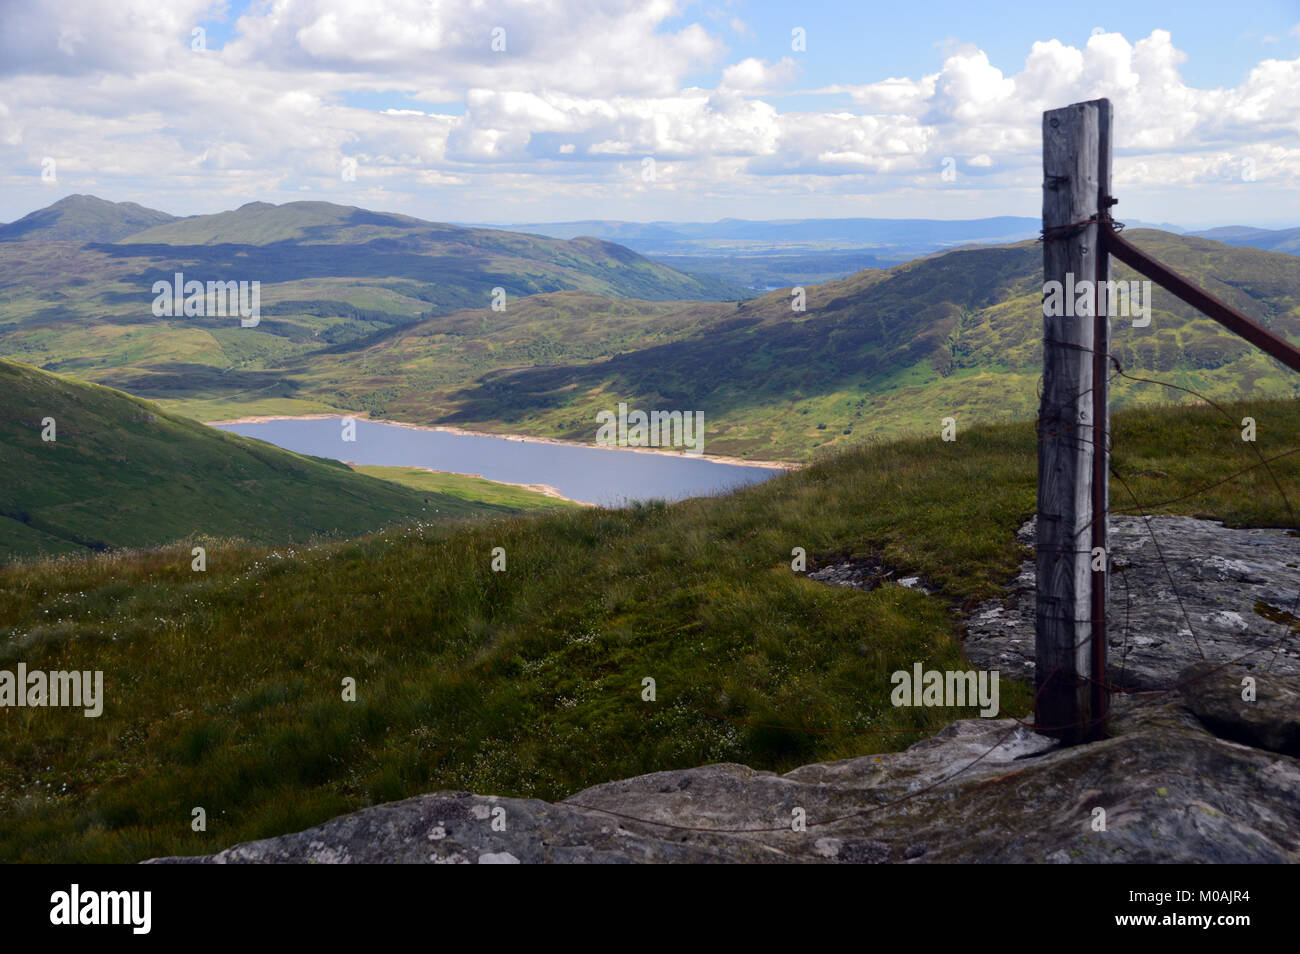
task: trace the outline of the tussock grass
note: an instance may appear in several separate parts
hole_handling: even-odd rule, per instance
[[[927,668],[965,668],[957,639],[960,607],[997,592],[1025,555],[1013,533],[1033,511],[1037,446],[1029,424],[966,429],[953,444],[934,439],[867,446],[727,496],[611,511],[587,509],[498,517],[472,525],[409,525],[358,539],[291,549],[213,542],[205,575],[190,572],[188,551],[177,549],[19,564],[0,571],[0,668],[103,669],[107,702],[98,720],[65,710],[0,708],[0,858],[13,861],[132,861],[155,855],[200,853],[300,828],[368,804],[446,788],[556,799],[599,781],[719,760],[780,771],[811,761],[900,748],[975,710],[893,708],[888,674],[921,661]],[[1174,499],[1254,462],[1233,421],[1200,407],[1125,412],[1114,419],[1116,464],[1143,500]],[[1273,480],[1257,470],[1165,510],[1254,525],[1289,525]],[[816,565],[841,556],[869,557],[922,577],[939,591],[933,597],[890,584],[869,593],[823,586],[790,571],[791,549],[804,546]],[[1228,410],[1256,417],[1266,457],[1300,445],[1300,405],[1277,402]],[[1003,680],[1003,712],[1028,712],[1029,691]],[[1273,464],[1283,487],[1300,489],[1299,454]],[[208,831],[191,832],[191,809],[206,808]],[[491,571],[491,550],[506,548],[507,572]],[[340,699],[344,677],[357,680],[357,702]],[[656,679],[657,702],[641,701],[643,678]],[[857,731],[798,731],[764,725]]]

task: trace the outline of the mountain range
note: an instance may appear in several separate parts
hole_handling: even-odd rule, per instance
[[[891,672],[915,665],[951,672],[969,666],[959,639],[969,610],[1001,599],[1028,552],[1016,535],[1035,508],[1042,251],[1034,241],[964,247],[806,287],[725,301],[720,288],[597,239],[567,241],[439,226],[316,202],[160,221],[107,242],[104,218],[66,209],[0,245],[0,353],[35,356],[45,368],[0,359],[0,561],[57,553],[76,559],[18,560],[0,570],[0,665],[105,672],[112,688],[102,719],[61,708],[0,720],[0,860],[119,862],[188,854],[312,827],[346,811],[439,790],[558,800],[599,782],[703,764],[744,763],[764,773],[911,746],[961,715],[952,709],[891,705]],[[617,403],[706,413],[706,451],[809,460],[811,465],[725,496],[517,517],[421,482],[417,490],[205,427],[192,418],[346,409],[412,421],[592,440],[596,413]],[[1225,407],[1121,407],[1194,398],[1156,383],[1115,379],[1112,430],[1117,499],[1251,527],[1292,526],[1295,518],[1279,491],[1300,481],[1300,408],[1294,379],[1243,343],[1157,290],[1147,325],[1117,318],[1113,353],[1127,374],[1244,401]],[[1300,337],[1300,257],[1138,228],[1131,240],[1276,331]],[[265,281],[266,316],[253,328],[222,317],[154,317],[149,284],[173,271]],[[805,550],[810,571],[856,567],[880,586],[827,586],[791,565],[792,546]],[[1007,677],[999,702],[1009,716],[1029,714],[1033,686]],[[1258,468],[1236,422],[1253,415],[1270,469]],[[193,805],[212,809],[203,832],[186,823]],[[712,288],[717,300],[672,298],[690,287]],[[513,289],[496,311],[486,280]],[[956,442],[938,436],[945,416],[958,419]],[[191,545],[205,546],[207,569],[195,571]],[[509,553],[509,573],[492,566],[497,547]],[[651,672],[658,705],[642,694]]]
[[[309,393],[402,420],[590,440],[596,413],[622,400],[634,407],[703,410],[712,453],[797,460],[828,448],[937,429],[944,416],[963,422],[1033,417],[1041,365],[1041,248],[1031,241],[1011,245],[967,248],[807,288],[804,312],[795,311],[791,288],[738,303],[637,303],[572,293],[536,296],[485,326],[480,311],[464,311],[421,322],[373,342],[297,359],[283,369]],[[1300,380],[1210,320],[1156,287],[1148,325],[1115,319],[1113,352],[1127,374],[1190,389],[1216,399],[1300,395]],[[1300,339],[1300,258],[1148,230],[1132,230],[1130,239],[1207,289],[1279,332]],[[1111,394],[1116,405],[1187,401],[1189,395],[1162,384],[1118,378]],[[1116,280],[1141,278],[1117,263]]]
[[[1197,236],[1223,242],[1229,245],[1249,247],[1300,255],[1300,228],[1280,229],[1268,229],[1246,226],[1228,226],[1192,233]]]
[[[1004,216],[969,220],[849,218],[780,220],[723,219],[715,222],[663,222],[641,223],[607,220],[511,225],[506,227],[522,232],[565,238],[586,235],[615,241],[665,264],[697,273],[706,274],[762,291],[786,285],[803,285],[842,278],[866,268],[884,268],[924,255],[965,244],[1011,242],[1037,234],[1038,219]]]
[[[251,203],[231,212],[181,218],[86,196],[71,196],[7,226],[0,248],[0,353],[50,370],[74,372],[93,381],[104,369],[211,367],[228,373],[362,338],[426,317],[474,305],[506,302],[537,293],[573,289],[618,297],[721,300],[744,295],[744,288],[715,278],[700,278],[657,263],[613,243],[589,237],[567,241],[486,229],[469,229],[320,202]],[[187,280],[259,282],[262,318],[257,328],[246,328],[224,316],[160,320],[152,314],[155,282],[171,282],[178,272]]]
[[[175,220],[175,216],[131,202],[113,203],[88,195],[71,195],[8,224],[0,225],[0,242],[31,241],[88,242],[114,242],[140,231]]]
[[[603,220],[509,225],[504,228],[562,238],[588,235],[615,241],[666,264],[692,272],[710,275],[762,291],[789,285],[806,285],[844,278],[865,268],[885,268],[919,257],[966,245],[1008,243],[1036,236],[1041,224],[1038,218],[1001,216],[964,220],[857,218],[769,220],[722,219],[715,222],[634,222]],[[1175,225],[1132,222],[1133,227],[1149,227],[1177,233],[1185,231]]]
[[[1040,368],[1041,251],[1034,241],[967,246],[803,288],[804,310],[796,310],[799,291],[788,287],[754,297],[654,262],[601,238],[561,239],[443,225],[324,203],[252,204],[214,215],[169,219],[111,243],[42,240],[39,227],[0,247],[0,354],[157,400],[166,407],[209,420],[259,413],[360,412],[410,422],[588,441],[593,439],[595,415],[625,400],[634,407],[703,411],[709,452],[759,459],[800,460],[834,447],[933,429],[949,415],[961,422],[1033,416]],[[1157,288],[1148,325],[1116,320],[1115,355],[1130,376],[1114,384],[1115,405],[1189,400],[1186,388],[1213,399],[1296,395],[1295,376]],[[1300,257],[1132,227],[1125,233],[1163,261],[1276,331],[1300,336]],[[156,318],[150,311],[150,284],[177,271],[204,276],[262,278],[263,319],[254,328],[223,317]],[[41,228],[94,231],[113,215],[138,219],[137,210],[67,199]],[[895,235],[914,234],[915,222],[893,225]],[[1116,279],[1139,278],[1117,263]],[[509,289],[494,309],[492,288]]]
[[[503,226],[512,230],[567,239],[583,235],[608,239],[648,254],[679,254],[699,250],[702,246],[726,243],[738,248],[809,249],[880,248],[896,247],[933,249],[960,244],[1014,241],[1038,233],[1039,219],[1009,216],[987,218],[964,220],[851,218],[775,220],[722,219],[715,222],[661,222],[639,223],[611,220],[589,220],[573,222],[517,224]]]

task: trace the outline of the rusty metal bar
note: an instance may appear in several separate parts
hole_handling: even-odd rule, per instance
[[[1096,258],[1094,274],[1095,285],[1091,399],[1093,424],[1091,432],[1093,443],[1091,485],[1092,504],[1091,551],[1103,554],[1101,568],[1091,571],[1089,602],[1091,622],[1090,667],[1090,724],[1084,731],[1089,742],[1107,738],[1110,706],[1107,673],[1108,627],[1107,613],[1110,577],[1109,520],[1110,389],[1107,363],[1111,350],[1111,303],[1109,297],[1110,261],[1103,242]],[[1104,98],[1097,102],[1098,111],[1097,210],[1099,233],[1112,231],[1108,219],[1115,200],[1111,198],[1113,111],[1111,102]]]
[[[1241,312],[1191,283],[1129,242],[1120,234],[1107,227],[1100,230],[1104,249],[1190,305],[1265,352],[1292,370],[1300,372],[1300,348],[1280,336],[1256,323]]]

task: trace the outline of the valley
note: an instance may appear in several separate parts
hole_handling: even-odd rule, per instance
[[[488,481],[455,480],[449,485],[424,479],[415,487],[353,470],[336,461],[296,454],[203,425],[126,394],[0,359],[0,387],[6,410],[0,424],[0,564],[22,559],[103,553],[177,543],[210,546],[219,541],[308,545],[415,521],[442,523],[558,505],[552,497],[520,490],[502,500]]]
[[[1088,11],[970,5],[350,0],[0,0],[0,869],[7,936],[85,931],[164,942],[374,942],[372,911],[425,910],[429,891],[395,864],[846,864],[875,866],[871,897],[886,921],[969,942],[971,917],[1004,895],[981,864],[1032,864],[1036,889],[1071,896],[1070,935],[1106,940],[1144,926],[1259,928],[1285,921],[1284,864],[1300,862],[1300,22],[1288,5],[1111,4]],[[1082,865],[1184,864],[1154,887]],[[1062,929],[1058,910],[1016,915],[1023,937]],[[459,920],[500,907],[481,890]],[[297,865],[340,865],[328,880]]]
[[[597,434],[597,414],[623,400],[634,406],[702,410],[708,422],[708,452],[750,460],[804,460],[828,450],[936,430],[943,417],[954,416],[962,427],[980,421],[1026,419],[1034,414],[1040,364],[1041,253],[1035,242],[956,251],[807,288],[805,312],[792,312],[790,289],[735,303],[653,303],[568,292],[529,296],[497,315],[469,309],[419,321],[376,339],[284,361],[259,374],[269,389],[222,398],[215,389],[165,391],[160,387],[142,391],[190,414],[219,413],[248,398],[259,414],[312,402],[400,421],[591,442]],[[1297,395],[1295,376],[1158,289],[1150,301],[1149,325],[1116,319],[1114,352],[1127,375],[1112,384],[1117,407],[1194,400],[1160,381],[1218,400]],[[1137,231],[1134,240],[1223,298],[1283,334],[1300,336],[1300,258],[1149,231]],[[151,379],[139,376],[120,382],[130,390],[148,388]],[[1118,265],[1116,282],[1141,277]]]
[[[946,416],[967,423],[1031,417],[1036,407],[1039,246],[1034,242],[971,246],[806,287],[804,312],[793,311],[790,288],[751,297],[734,287],[691,278],[599,239],[553,238],[458,228],[320,203],[251,204],[233,212],[166,221],[108,244],[43,241],[35,227],[0,245],[0,354],[125,390],[204,421],[256,415],[362,414],[405,423],[592,443],[599,412],[618,403],[704,412],[709,423],[709,452],[745,460],[806,460],[832,449],[931,430]],[[1129,377],[1115,380],[1114,400],[1120,406],[1192,399],[1156,380],[1218,399],[1296,395],[1296,384],[1273,363],[1179,302],[1157,292],[1147,327],[1116,321],[1116,357]],[[1152,230],[1135,230],[1132,239],[1213,292],[1283,334],[1300,335],[1300,257]],[[219,317],[154,317],[148,283],[176,269],[218,276],[261,276],[263,319],[252,329]],[[75,196],[56,225],[38,216],[52,234],[67,236],[82,203],[101,214],[87,234],[103,235],[103,208]],[[504,289],[503,311],[491,307],[494,288]],[[1118,265],[1116,281],[1137,278]]]

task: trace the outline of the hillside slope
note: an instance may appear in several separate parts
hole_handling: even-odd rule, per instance
[[[793,312],[791,288],[739,303],[616,297],[583,284],[576,264],[563,282],[542,278],[547,269],[566,269],[587,240],[568,242],[495,232],[483,239],[504,248],[492,274],[481,272],[483,245],[458,257],[431,237],[429,223],[318,203],[292,203],[172,222],[150,232],[179,239],[219,239],[236,219],[261,244],[173,246],[148,242],[85,246],[45,242],[46,260],[6,259],[7,250],[39,243],[0,243],[0,353],[130,391],[204,419],[352,410],[404,421],[591,441],[598,413],[625,401],[638,408],[704,412],[707,453],[793,461],[852,443],[934,431],[947,416],[965,427],[977,421],[1032,417],[1041,363],[1041,249],[1035,242],[964,248],[806,288],[806,311]],[[1116,406],[1194,399],[1182,387],[1218,400],[1300,395],[1300,379],[1157,287],[1147,325],[1122,317],[1114,322],[1114,354],[1130,377],[1112,382]],[[1300,339],[1300,257],[1149,230],[1130,230],[1133,241],[1278,333]],[[255,261],[286,270],[285,281],[263,288],[263,320],[253,329],[227,318],[143,318],[142,281],[170,274],[180,254],[243,268]],[[504,310],[493,310],[487,291],[497,283],[524,293],[559,284],[568,289],[507,297]],[[377,277],[409,258],[415,260],[419,281]],[[307,266],[369,277],[291,277]],[[1130,282],[1140,277],[1117,263],[1114,278]],[[431,240],[438,254],[412,253]]]
[[[275,387],[278,377],[259,372],[293,356],[367,338],[420,319],[464,308],[508,307],[524,296],[570,289],[608,296],[655,300],[739,298],[745,289],[722,280],[692,276],[605,241],[585,237],[569,241],[484,229],[468,229],[322,202],[298,202],[277,206],[256,202],[230,212],[171,220],[117,241],[85,241],[83,230],[50,227],[28,233],[42,240],[0,242],[0,355],[150,396],[186,381],[193,388],[248,393]],[[186,281],[260,282],[261,321],[245,328],[237,318],[212,314],[169,317],[154,316],[154,282],[171,282],[179,272]],[[328,410],[320,402],[277,405],[277,410]],[[56,214],[55,206],[22,221]]]
[[[76,194],[66,197],[45,208],[33,212],[11,223],[0,225],[0,242],[35,241],[74,242],[115,242],[137,232],[174,220],[174,216],[130,202],[114,203],[89,195]]]
[[[162,855],[205,854],[241,841],[297,831],[362,806],[440,790],[555,799],[616,779],[722,761],[782,772],[812,762],[902,749],[973,710],[891,705],[891,672],[914,667],[962,670],[961,611],[1000,594],[1029,552],[1015,535],[1035,506],[1036,440],[1031,423],[964,430],[951,444],[935,436],[849,452],[727,496],[615,511],[581,510],[442,529],[408,527],[295,553],[216,545],[203,576],[189,572],[187,550],[0,569],[0,667],[101,670],[106,702],[101,717],[55,708],[0,717],[0,860],[131,861]],[[1295,527],[1277,487],[1300,488],[1300,444],[1300,403],[1277,402],[1250,406],[1127,411],[1114,417],[1115,508],[1128,505],[1127,491],[1156,511],[1207,516],[1246,526]],[[816,582],[790,566],[795,546],[806,548],[811,571],[847,560],[922,578],[929,593],[888,582],[868,592]],[[1024,715],[1030,707],[1030,690],[1004,678],[999,702],[1003,715]],[[1244,412],[1260,420],[1259,452],[1275,459],[1270,476],[1238,434]],[[207,808],[208,830],[195,833],[187,822],[195,805]],[[494,546],[509,556],[505,572],[490,568]],[[340,693],[346,677],[356,682],[355,703]]]
[[[1280,229],[1267,229],[1245,226],[1227,226],[1194,233],[1194,235],[1223,242],[1230,245],[1250,247],[1291,254],[1300,254],[1300,228]]]
[[[467,501],[461,496],[414,490],[357,473],[339,463],[299,455],[174,416],[138,398],[0,359],[0,558],[0,563],[14,558],[156,545],[182,539],[231,537],[265,543],[305,542],[317,535],[356,534],[415,519],[437,522],[480,514],[513,512],[519,508]],[[54,419],[53,441],[42,440],[44,421]]]
[[[793,312],[791,288],[738,304],[682,303],[666,306],[566,294],[530,298],[489,321],[479,309],[429,319],[367,344],[316,354],[281,366],[298,395],[313,395],[398,419],[592,441],[598,412],[626,400],[632,407],[704,411],[708,453],[795,460],[832,447],[912,433],[935,433],[943,417],[954,416],[962,428],[977,421],[1032,417],[1037,411],[1037,384],[1041,369],[1041,246],[1028,242],[1005,246],[967,248],[806,288],[806,312]],[[1114,319],[1113,353],[1128,374],[1195,390],[1215,399],[1300,395],[1300,378],[1161,289],[1153,287],[1149,324],[1135,327],[1133,318]],[[1155,231],[1136,230],[1131,239],[1210,291],[1281,334],[1300,340],[1300,258]],[[1111,386],[1115,406],[1188,400],[1190,395],[1158,384],[1117,378]],[[1114,279],[1128,282],[1141,277],[1116,263]],[[606,329],[605,339],[591,335],[592,325]]]

